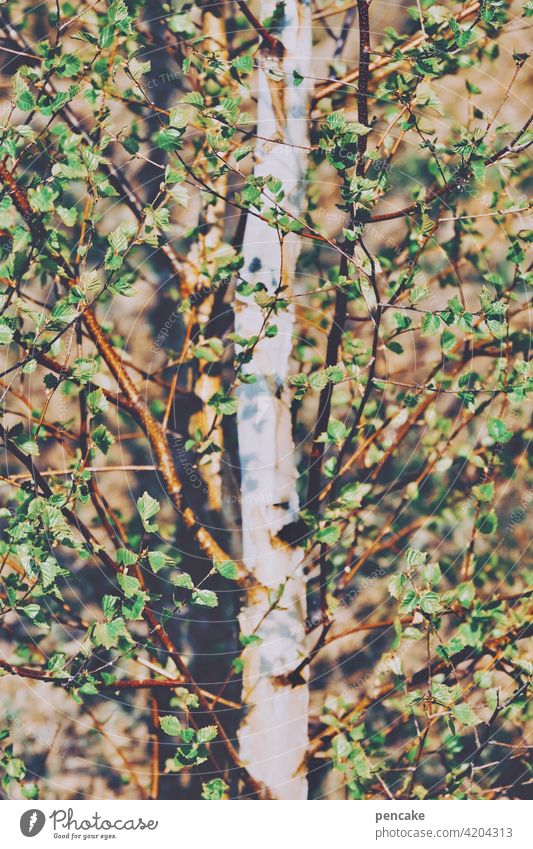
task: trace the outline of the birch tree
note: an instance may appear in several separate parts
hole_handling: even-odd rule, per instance
[[[304,655],[306,596],[302,549],[291,547],[277,536],[283,527],[297,519],[299,506],[296,461],[290,409],[291,400],[288,379],[294,330],[294,308],[289,299],[297,290],[296,265],[300,249],[300,237],[293,233],[281,234],[274,224],[250,214],[247,219],[242,250],[244,260],[242,274],[253,293],[246,295],[237,293],[235,307],[235,331],[244,340],[257,337],[250,360],[241,366],[245,380],[238,389],[238,438],[241,478],[243,561],[248,574],[246,600],[239,619],[243,636],[249,643],[244,653],[243,702],[249,709],[239,731],[240,753],[249,771],[278,798],[306,798],[305,756],[308,743],[308,686],[304,683],[294,687],[287,678]],[[308,78],[311,66],[311,8],[305,0],[286,2],[275,43],[263,42],[259,57],[257,79],[257,141],[253,176],[266,181],[267,209],[301,217],[305,209],[309,98]],[[260,9],[261,20],[271,18],[277,4],[263,0]]]

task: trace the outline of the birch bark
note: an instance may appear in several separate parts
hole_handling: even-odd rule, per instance
[[[296,484],[297,476],[287,380],[294,328],[294,314],[292,305],[271,318],[278,331],[274,338],[262,338],[245,372],[255,375],[255,383],[241,385],[238,391],[238,434],[241,477],[243,559],[252,583],[240,615],[241,633],[261,637],[244,649],[243,702],[249,708],[239,732],[241,758],[254,778],[266,785],[275,799],[304,799],[307,795],[305,760],[308,741],[308,684],[293,686],[282,678],[296,668],[305,648],[306,591],[301,549],[290,547],[278,539],[279,530],[297,517],[299,506]],[[276,34],[285,49],[281,59],[263,50],[259,57],[258,82],[258,117],[254,175],[272,175],[281,181],[286,195],[281,205],[292,214],[300,216],[304,208],[308,137],[309,75],[311,52],[311,9],[307,0],[285,0],[284,15]],[[271,295],[292,293],[301,239],[293,233],[280,240],[277,230],[250,214],[246,224],[243,243],[244,264],[242,275],[252,285],[260,281]],[[253,297],[235,296],[236,332],[243,337],[261,334],[265,315]],[[272,15],[276,4],[270,0],[261,0],[260,21]],[[298,86],[299,74],[305,79]]]

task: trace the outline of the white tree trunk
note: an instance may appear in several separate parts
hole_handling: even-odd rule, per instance
[[[238,435],[241,472],[243,559],[255,586],[249,590],[239,620],[243,635],[256,634],[262,641],[249,644],[244,652],[243,703],[249,708],[239,732],[241,758],[252,775],[267,786],[274,798],[305,799],[307,795],[305,759],[308,742],[308,685],[291,686],[280,678],[294,670],[304,654],[306,610],[302,550],[286,545],[276,537],[283,526],[296,519],[299,506],[296,485],[297,476],[287,380],[294,322],[293,306],[270,319],[278,328],[277,337],[261,339],[246,370],[257,378],[253,384],[243,384],[238,390]],[[281,206],[297,216],[303,212],[308,136],[309,69],[311,54],[311,8],[305,0],[286,0],[283,30],[276,35],[286,48],[282,59],[260,54],[258,76],[258,136],[288,143],[256,142],[254,175],[271,175],[281,180],[286,194]],[[284,296],[291,293],[301,239],[293,233],[280,241],[276,230],[252,215],[248,215],[243,242],[244,265],[242,275],[250,284],[263,283],[271,295],[285,285]],[[265,315],[253,298],[236,295],[236,333],[245,337],[261,333]],[[261,0],[260,17],[263,22],[275,10],[273,0]],[[266,71],[275,67],[283,76],[276,81]],[[293,70],[305,77],[299,86],[294,83]],[[272,606],[278,592],[279,600]]]

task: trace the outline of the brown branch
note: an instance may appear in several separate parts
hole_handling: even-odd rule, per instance
[[[357,68],[340,79],[319,87],[312,98],[315,103],[319,100],[330,95],[343,86],[354,82],[359,79],[360,73],[360,68]],[[369,67],[369,71],[375,71],[389,65],[394,65],[389,70],[391,71],[399,65],[403,60],[398,61],[393,55],[386,55],[371,63]],[[427,40],[427,34],[422,32],[405,42],[401,48],[402,52],[406,52],[414,50]],[[455,17],[456,22],[460,22],[478,13],[481,6],[481,2],[475,2],[463,9]]]
[[[307,500],[307,508],[312,511],[318,507],[320,495],[322,461],[324,450],[324,444],[318,440],[322,432],[326,429],[330,414],[333,389],[330,381],[320,393],[318,411],[315,427],[309,467],[309,476]],[[360,85],[357,98],[358,121],[368,127],[368,100],[370,36],[368,6],[367,0],[358,0],[359,24],[359,63]],[[328,336],[325,368],[336,365],[343,334],[347,312],[348,296],[341,284],[337,289],[332,327]],[[350,242],[343,247],[338,276],[345,277],[348,271],[348,263],[354,252],[354,242]],[[367,144],[367,134],[358,137],[358,160],[355,173],[362,177],[365,167],[364,156]],[[351,219],[353,224],[357,224],[357,212],[352,211]],[[324,557],[320,558],[324,568]],[[375,283],[375,268],[373,275]]]
[[[450,656],[448,661],[434,657],[429,666],[432,675],[456,667],[462,662],[474,659],[478,660],[487,654],[493,656],[504,647],[520,640],[530,638],[533,634],[533,621],[517,627],[499,637],[489,637],[480,649],[477,649],[467,646]],[[425,665],[400,684],[388,683],[381,687],[375,696],[366,696],[358,703],[356,707],[348,712],[342,721],[346,723],[355,718],[359,721],[372,708],[404,688],[411,689],[427,680],[428,670],[428,665]],[[311,748],[312,752],[316,752],[322,746],[322,742],[337,733],[337,728],[328,727],[312,741]]]
[[[164,627],[151,609],[145,608],[142,615],[150,628],[150,632],[156,635],[161,644],[176,666],[185,683],[189,685],[197,697],[202,710],[212,718],[212,722],[217,728],[219,738],[235,766],[252,792],[262,798],[269,798],[268,790],[251,776],[243,765],[233,744],[226,733],[217,716],[211,708],[204,692],[195,681]],[[120,573],[120,569],[105,549],[98,544],[90,530],[86,526],[68,507],[64,506],[60,509],[63,514],[80,532],[86,541],[93,556],[98,558],[111,573]],[[46,497],[51,497],[54,493],[35,465],[31,456],[27,456],[11,441],[5,428],[0,423],[0,435],[12,454],[31,472],[33,480]],[[42,673],[36,674],[28,668],[23,668],[27,674],[23,676],[50,681],[49,677],[44,678]],[[4,662],[0,665],[12,674],[19,674],[20,668]],[[137,576],[143,589],[145,584],[142,573],[138,570]]]
[[[81,317],[93,342],[120,388],[130,407],[131,412],[147,436],[157,461],[166,491],[174,507],[181,515],[185,524],[191,531],[200,547],[209,558],[221,561],[231,559],[207,530],[198,521],[191,508],[182,504],[181,484],[177,473],[165,430],[159,421],[155,419],[145,404],[124,367],[121,359],[98,323],[92,306],[88,305],[83,311]],[[0,163],[0,181],[3,182],[16,208],[27,224],[39,248],[46,242],[46,230],[41,218],[33,213],[24,189],[19,186],[5,166]],[[62,256],[57,258],[68,275],[71,288],[76,285],[76,277]]]
[[[343,638],[358,633],[376,630],[383,630],[394,626],[397,621],[403,624],[412,624],[413,620],[413,616],[406,616],[395,619],[382,620],[377,622],[362,623],[348,628],[336,634],[330,635],[326,640],[326,645]],[[489,597],[481,601],[481,605],[489,607],[496,606],[503,602],[521,601],[530,597],[533,595],[533,589],[527,588],[521,592],[509,595],[496,595],[495,598]],[[444,611],[444,613],[457,616],[458,613],[467,614],[467,610],[461,609],[461,611],[455,610]]]
[[[359,79],[357,98],[358,122],[368,128],[368,99],[370,52],[370,40],[369,5],[368,0],[357,0],[357,5],[359,21],[359,65],[358,69]],[[366,151],[368,138],[367,134],[361,134],[357,139],[358,161],[356,171],[358,176],[364,176],[365,165],[363,157]]]
[[[49,682],[58,686],[64,685],[62,681],[49,675],[44,671],[40,669],[23,666],[19,666],[12,664],[5,660],[0,659],[0,669],[11,675],[29,679]]]
[[[150,790],[150,798],[157,800],[159,793],[159,738],[160,728],[157,699],[152,696],[151,703],[151,717],[154,730],[153,734],[151,735],[152,741],[151,772],[152,770]]]
[[[250,9],[247,3],[243,0],[236,0],[238,7],[247,20],[260,36],[263,42],[263,49],[266,46],[268,52],[281,58],[284,54],[285,50],[284,46],[281,41],[266,29],[266,28],[259,20]]]
[[[104,723],[100,721],[92,710],[85,704],[83,704],[83,709],[88,715],[98,733],[105,737],[124,765],[127,770],[130,774],[133,781],[140,793],[143,799],[148,799],[148,794],[146,789],[142,784],[135,769],[124,751],[113,739],[114,735],[107,730]],[[115,769],[116,767],[111,767]]]
[[[401,209],[388,213],[384,213],[372,216],[369,220],[372,223],[394,220],[400,218],[409,216],[420,209],[420,206],[427,205],[437,199],[441,199],[445,200],[448,196],[457,186],[460,181],[461,177],[457,177],[449,182],[446,186],[440,187],[430,187],[427,191],[425,196],[421,201],[409,205]],[[514,137],[512,141],[484,160],[485,166],[489,166],[495,163],[508,153],[516,152],[514,147],[533,121],[533,115],[530,115],[522,127]]]
[[[122,196],[126,204],[138,221],[142,220],[144,212],[144,205],[121,170],[115,170],[103,160],[99,165],[111,184]],[[39,63],[43,60],[31,51],[31,46],[21,34],[10,24],[5,11],[0,11],[0,27],[6,35],[7,40],[24,51],[28,57]],[[179,258],[164,233],[159,231],[164,241],[160,248],[172,274],[181,285],[183,281],[183,274]],[[77,135],[81,135],[88,144],[92,146],[93,140],[89,134],[83,127],[79,119],[73,112],[68,103],[59,110],[69,128]],[[44,89],[55,96],[59,92],[49,79],[45,78]]]
[[[351,1],[341,6],[336,6],[324,9],[313,13],[313,20],[320,20],[331,16],[335,16],[341,14],[354,8],[358,4],[353,0],[349,0]]]

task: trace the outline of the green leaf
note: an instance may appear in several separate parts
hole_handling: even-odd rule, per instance
[[[110,24],[114,24],[116,29],[125,33],[129,31],[131,23],[131,19],[129,15],[128,9],[124,0],[112,0],[109,6],[108,15],[108,20]]]
[[[36,211],[43,212],[51,211],[54,207],[54,199],[57,197],[58,193],[48,186],[44,185],[40,185],[37,189],[29,189],[28,196],[32,206]]]
[[[55,325],[64,326],[68,325],[74,321],[78,314],[77,306],[69,298],[64,298],[56,303],[53,308],[51,314],[52,323]]]
[[[432,336],[437,334],[440,328],[440,320],[438,315],[435,315],[429,312],[426,312],[422,320],[421,327],[422,332],[422,336]]]
[[[23,613],[29,617],[30,619],[34,620],[38,617],[41,612],[41,607],[37,604],[26,604],[22,609]]]
[[[141,590],[140,581],[135,577],[122,572],[117,575],[117,580],[126,598],[133,598]]]
[[[258,645],[263,642],[262,638],[256,634],[250,634],[246,635],[241,633],[239,637],[240,644],[244,647],[251,645]]]
[[[140,62],[134,57],[128,61],[128,68],[130,73],[134,80],[139,81],[143,75],[150,71],[151,65],[150,61]]]
[[[9,345],[12,341],[14,335],[14,331],[12,329],[4,320],[0,320],[0,346],[5,345]]]
[[[472,487],[472,493],[478,502],[489,502],[493,499],[495,487],[493,482],[484,484],[476,485]]]
[[[93,416],[106,412],[109,406],[109,403],[106,397],[102,391],[98,389],[88,393],[87,396],[87,403],[89,410]]]
[[[192,593],[191,602],[199,606],[203,606],[211,608],[218,606],[218,600],[217,596],[213,591],[207,590],[196,590]]]
[[[48,557],[39,564],[39,568],[44,588],[52,585],[60,571],[59,565],[54,557]]]
[[[17,446],[22,453],[27,456],[38,456],[40,452],[37,443],[26,434],[21,435],[16,437],[12,440]]]
[[[438,584],[440,580],[441,576],[441,570],[439,564],[434,562],[431,562],[424,565],[421,569],[420,574],[422,579],[428,584],[432,586]]]
[[[102,453],[107,454],[114,441],[114,436],[110,432],[105,425],[101,424],[94,428],[91,434],[93,442]]]
[[[183,130],[178,128],[169,126],[168,128],[161,130],[155,138],[155,142],[158,147],[167,152],[179,151],[183,146],[182,135],[183,137]]]
[[[223,779],[215,778],[208,782],[202,783],[202,798],[205,800],[222,800],[227,794],[229,787]]]
[[[17,108],[23,111],[29,111],[33,110],[36,104],[35,99],[29,90],[27,89],[22,91],[16,100]]]
[[[138,592],[134,597],[123,602],[121,606],[121,612],[126,619],[132,621],[141,620],[147,599],[147,593],[143,592]]]
[[[389,581],[387,587],[390,595],[397,599],[401,596],[404,588],[407,582],[407,578],[405,574],[401,572],[392,576]]]
[[[165,715],[160,717],[160,726],[164,733],[170,736],[180,736],[183,729],[183,727],[181,723],[177,717],[172,715]]]
[[[360,743],[354,743],[349,756],[349,760],[353,767],[357,776],[362,779],[367,780],[371,779],[372,775],[369,763],[365,753]]]
[[[422,593],[420,597],[420,607],[425,613],[430,614],[436,613],[440,607],[440,602],[437,593],[431,591],[427,591],[429,592]]]
[[[412,548],[408,548],[405,557],[406,561],[410,568],[415,568],[423,565],[427,559],[428,555],[426,552],[422,552],[416,549]]]
[[[146,531],[151,532],[156,531],[158,527],[157,524],[150,523],[149,520],[159,512],[160,508],[160,503],[145,491],[141,497],[137,501],[137,509],[141,518],[141,520]]]
[[[57,71],[59,77],[65,78],[66,77],[75,77],[81,69],[82,65],[81,60],[73,53],[66,53],[61,60],[61,64]]]
[[[243,54],[232,60],[231,64],[236,70],[242,73],[252,73],[254,65],[253,62],[253,57],[249,54]]]
[[[194,588],[194,584],[191,577],[189,573],[185,572],[181,572],[176,574],[171,575],[171,583],[179,588],[191,590],[195,589]]]
[[[187,208],[189,201],[189,196],[188,187],[182,183],[178,183],[173,186],[170,193],[174,201],[181,206]]]
[[[173,563],[172,558],[162,552],[150,551],[148,554],[148,560],[152,571],[156,574],[163,568]]]
[[[348,123],[346,127],[347,132],[355,134],[357,136],[365,136],[371,132],[371,128],[357,121],[353,121]]]
[[[218,413],[224,415],[234,415],[237,411],[237,400],[230,396],[225,395],[222,393],[217,393],[208,401],[209,405],[215,407]]]
[[[238,579],[239,575],[237,564],[231,560],[220,562],[214,561],[214,567],[218,573],[227,579],[234,581]]]
[[[91,682],[86,682],[79,688],[79,692],[85,695],[97,695],[98,691],[97,687]]]
[[[110,247],[112,248],[114,253],[124,253],[128,247],[128,238],[122,226],[119,226],[109,234],[108,239]]]
[[[463,608],[470,608],[474,602],[475,596],[475,588],[473,582],[470,581],[459,584],[456,591],[456,598]]]
[[[21,793],[24,799],[29,800],[35,800],[39,798],[39,786],[35,783],[31,782],[27,782],[21,786]]]
[[[340,528],[334,525],[330,525],[323,528],[318,531],[315,537],[316,541],[324,543],[328,545],[333,545],[339,541],[340,535]]]
[[[111,595],[104,595],[102,599],[102,610],[106,619],[110,620],[114,618],[117,604],[119,600],[117,596]]]
[[[342,503],[352,508],[361,506],[362,500],[369,490],[371,485],[367,484],[362,484],[358,482],[353,482],[355,483],[348,484],[341,488],[339,499]]]
[[[426,284],[419,286],[413,286],[409,291],[409,300],[413,305],[426,298],[429,294],[429,290]]]
[[[117,549],[117,561],[118,565],[123,566],[131,566],[137,562],[138,556],[133,552],[128,549],[124,548]]]
[[[451,687],[441,682],[436,681],[432,681],[431,686],[431,695],[436,701],[445,706],[449,706],[459,698],[461,697],[461,687],[456,685]]]
[[[414,590],[410,588],[406,591],[404,596],[400,604],[398,609],[401,614],[408,614],[414,611],[417,606],[419,602],[419,598],[417,594]]]
[[[119,644],[120,638],[125,638],[128,642],[132,641],[123,618],[116,618],[110,622],[102,623],[98,623],[94,626],[93,633],[93,640],[96,645],[100,645],[108,649],[115,647]]]
[[[498,526],[498,520],[494,510],[489,513],[480,515],[477,521],[476,526],[481,533],[489,535],[495,532]]]
[[[461,724],[466,727],[472,727],[478,725],[481,721],[469,704],[462,702],[452,707],[452,713],[455,719]]]
[[[212,725],[210,726],[206,726],[198,729],[196,736],[197,742],[201,744],[206,743],[213,741],[216,737],[218,732],[216,726]]]
[[[489,420],[487,427],[489,435],[499,443],[506,443],[512,438],[513,434],[506,426],[502,420],[497,418],[493,418]]]
[[[198,359],[203,360],[207,362],[215,362],[219,360],[219,355],[209,347],[203,346],[198,346],[193,349],[193,356]]]
[[[94,358],[82,357],[74,360],[72,367],[72,374],[73,378],[79,381],[83,384],[90,382],[94,377],[98,371],[98,363]]]
[[[348,433],[348,429],[344,423],[331,418],[328,423],[327,432],[328,437],[335,442],[338,443],[342,442],[346,437]]]
[[[483,669],[481,670],[477,670],[474,674],[474,683],[479,687],[485,689],[492,687],[493,677],[493,672],[487,669]]]
[[[309,384],[313,390],[317,391],[321,391],[328,383],[329,379],[326,371],[318,371],[310,375],[308,379],[309,380]]]
[[[25,778],[26,773],[26,767],[22,759],[14,757],[10,757],[5,767],[7,775],[12,778],[17,779]]]

